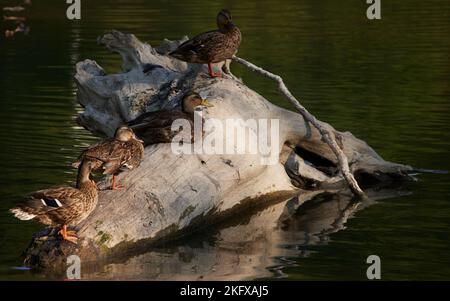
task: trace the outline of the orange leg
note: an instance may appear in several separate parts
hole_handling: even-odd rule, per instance
[[[76,244],[78,239],[76,235],[75,231],[71,231],[67,230],[67,225],[63,225],[63,226],[59,232],[59,233],[63,238],[65,240],[73,243]]]
[[[112,180],[111,186],[111,190],[118,190],[123,189],[126,187],[118,183],[116,179],[116,175],[113,175]]]
[[[208,67],[209,75],[214,78],[215,77],[222,77],[222,73],[221,72],[217,73],[216,74],[213,70],[213,67],[211,63],[208,63]]]

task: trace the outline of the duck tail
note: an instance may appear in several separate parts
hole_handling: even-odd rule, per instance
[[[30,220],[36,217],[36,215],[25,211],[22,208],[16,207],[9,210],[15,217],[21,220]]]

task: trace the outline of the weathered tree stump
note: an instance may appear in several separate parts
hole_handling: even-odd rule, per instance
[[[98,208],[79,227],[80,242],[77,247],[56,239],[45,239],[46,235],[36,236],[26,252],[26,261],[29,265],[51,268],[65,264],[66,255],[77,254],[85,261],[96,261],[123,255],[184,234],[227,217],[269,199],[285,199],[305,190],[317,190],[332,189],[348,193],[348,186],[339,170],[336,155],[323,140],[320,132],[303,119],[301,115],[281,108],[274,105],[233,77],[210,79],[205,66],[187,64],[165,55],[182,41],[166,41],[156,48],[141,42],[133,35],[112,31],[99,38],[99,43],[123,57],[123,73],[107,74],[95,61],[87,60],[77,63],[75,79],[78,89],[77,99],[85,110],[79,115],[78,122],[92,132],[111,137],[117,126],[147,111],[176,107],[187,90],[194,90],[209,100],[215,106],[208,109],[204,117],[222,120],[232,118],[245,120],[252,119],[278,119],[280,123],[279,163],[271,165],[263,165],[260,154],[210,155],[174,154],[170,144],[151,145],[145,149],[145,157],[140,167],[119,177],[128,189],[121,191],[100,191]],[[363,141],[358,139],[348,132],[339,132],[326,123],[316,121],[334,136],[340,148],[348,159],[350,170],[362,185],[374,181],[386,181],[407,177],[411,167],[385,161]]]

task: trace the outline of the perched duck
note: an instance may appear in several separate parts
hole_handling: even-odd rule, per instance
[[[222,9],[218,14],[216,20],[218,28],[219,29],[202,33],[187,41],[181,44],[176,50],[172,51],[169,55],[181,60],[191,63],[208,64],[209,73],[211,77],[216,77],[221,76],[221,73],[215,73],[212,68],[212,64],[224,61],[231,58],[236,53],[241,41],[241,33],[237,26],[232,21],[231,13],[227,10]]]
[[[139,166],[144,154],[144,150],[143,141],[137,138],[132,129],[127,126],[121,126],[117,128],[114,138],[109,138],[91,146],[80,155],[77,161],[72,164],[73,167],[77,168],[82,162],[87,160],[93,162],[93,171],[101,171],[105,174],[113,175],[111,186],[112,190],[120,189],[124,187],[116,182],[116,176],[121,172],[127,169],[137,168]]]
[[[97,187],[94,181],[90,179],[90,174],[93,167],[93,163],[88,161],[80,165],[76,187],[63,186],[59,187],[42,190],[31,193],[24,202],[9,210],[19,219],[22,220],[29,220],[34,219],[43,224],[51,226],[62,226],[59,232],[65,240],[75,243],[77,242],[77,237],[74,231],[67,230],[67,226],[75,226],[85,219],[96,207],[98,199]]]
[[[190,92],[182,99],[181,110],[177,108],[175,109],[144,113],[133,120],[128,122],[127,125],[131,127],[139,138],[143,140],[145,145],[160,143],[169,143],[178,132],[172,132],[171,127],[173,122],[178,119],[186,119],[191,125],[192,132],[194,128],[194,113],[196,109],[200,109],[203,107],[210,107],[212,106],[207,100],[202,98],[197,92]]]

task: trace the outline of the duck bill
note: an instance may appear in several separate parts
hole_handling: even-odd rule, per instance
[[[215,106],[211,104],[207,99],[203,99],[201,103],[202,106],[208,107],[212,107]]]

